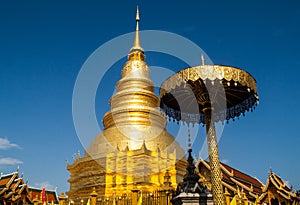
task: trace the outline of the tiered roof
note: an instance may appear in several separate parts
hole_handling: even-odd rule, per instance
[[[277,175],[270,170],[269,176],[267,182],[265,186],[262,190],[263,193],[262,194],[260,197],[261,201],[262,199],[263,201],[268,194],[268,191],[273,185],[276,189],[278,194],[284,198],[288,200],[295,200],[300,201],[300,197],[298,196],[297,195],[295,191],[293,193],[292,187],[288,187],[286,182],[285,182]]]
[[[222,182],[224,187],[233,192],[236,193],[243,191],[247,196],[249,198],[255,199],[257,196],[262,194],[262,189],[265,185],[257,179],[246,174],[223,163],[220,163],[220,165],[222,173]],[[205,167],[206,169],[210,170],[210,166],[208,162],[204,160],[200,159],[197,164],[197,166],[200,171],[201,167]]]
[[[268,195],[268,190],[270,190],[271,186],[275,187],[277,193],[282,197],[289,201],[293,201],[300,205],[300,197],[289,187],[287,185],[281,178],[271,171],[268,178],[266,185],[265,185],[260,181],[256,178],[248,175],[223,163],[220,163],[222,174],[222,180],[223,186],[233,193],[237,193],[244,192],[249,200],[254,201],[258,200],[261,201],[265,201],[265,199]],[[202,159],[200,159],[197,163],[198,168],[200,173],[199,173],[203,180],[205,177],[203,172],[207,171],[210,172],[210,166],[208,162]],[[207,181],[207,175],[206,178]]]
[[[20,204],[31,204],[35,203],[42,204],[42,189],[36,188],[32,188],[28,187],[27,182],[24,182],[23,177],[24,176],[19,176],[19,175],[18,171],[12,173],[6,174],[5,175],[1,174],[0,178],[0,204],[2,203],[1,202],[12,203],[12,202]],[[45,190],[45,201],[48,205],[48,203],[57,204],[59,203],[57,198],[56,191],[49,190]]]
[[[27,196],[28,192],[28,188],[27,184],[23,181],[22,177],[19,177],[19,175],[17,171],[12,173],[0,176],[0,201],[11,202],[23,201],[19,204],[26,203],[31,203],[31,201]]]

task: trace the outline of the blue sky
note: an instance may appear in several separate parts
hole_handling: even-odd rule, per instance
[[[258,178],[265,183],[270,168],[297,189],[300,189],[299,165],[300,143],[298,128],[300,123],[299,93],[300,59],[300,5],[298,1],[162,1],[88,1],[1,1],[0,10],[0,171],[4,173],[16,170],[18,164],[25,177],[29,179],[29,184],[33,186],[46,185],[51,188],[58,187],[59,192],[68,190],[66,160],[72,161],[72,154],[83,149],[74,127],[72,115],[72,94],[77,75],[86,59],[100,46],[111,39],[135,30],[135,6],[139,4],[141,17],[140,30],[160,30],[172,32],[188,38],[202,48],[216,64],[230,65],[242,68],[248,71],[256,78],[260,100],[260,104],[255,111],[236,121],[225,126],[219,145],[220,159],[232,166]],[[113,91],[115,82],[120,78],[120,72],[125,58],[116,63],[102,82],[105,86],[104,96],[97,94],[95,108],[99,125],[105,112],[109,109],[108,102]],[[147,52],[147,64],[165,66],[177,72],[185,65],[166,56]],[[195,142],[194,150],[200,149]],[[173,125],[169,129],[176,131]]]

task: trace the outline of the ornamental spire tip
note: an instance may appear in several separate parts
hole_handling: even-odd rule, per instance
[[[205,66],[205,59],[203,54],[201,54],[202,67],[204,64]]]
[[[142,47],[141,47],[139,35],[139,23],[140,19],[138,6],[137,5],[136,14],[136,30],[134,42],[132,48],[130,49],[130,53],[134,52],[135,51],[139,51],[143,53],[144,51]]]
[[[136,14],[136,21],[138,22],[140,19],[139,14],[139,10],[137,5]],[[138,28],[137,29],[138,31]]]

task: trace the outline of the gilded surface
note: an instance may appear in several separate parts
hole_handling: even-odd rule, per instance
[[[213,199],[214,205],[224,205],[225,200],[223,192],[222,183],[222,173],[220,167],[218,150],[215,127],[214,123],[211,119],[211,110],[209,107],[206,111],[205,109],[206,130],[208,149],[209,157],[211,172],[211,181],[212,185],[211,188],[213,196]]]
[[[86,199],[92,191],[93,187],[100,196],[107,198],[128,196],[137,197],[131,192],[135,190],[143,190],[144,193],[152,193],[156,191],[166,189],[165,184],[168,184],[168,189],[175,189],[178,182],[182,180],[185,173],[186,162],[180,159],[184,157],[184,152],[173,136],[166,131],[166,126],[167,122],[165,114],[158,109],[159,103],[159,99],[154,93],[154,85],[150,78],[150,73],[149,68],[144,60],[145,56],[139,40],[138,23],[137,19],[137,27],[135,40],[128,56],[128,60],[123,67],[121,78],[117,83],[116,88],[116,93],[111,97],[110,101],[111,109],[104,116],[102,120],[105,129],[95,138],[87,149],[84,156],[76,159],[73,164],[68,164],[67,168],[71,175],[69,180],[70,188],[68,195],[75,203],[79,203],[81,199]]]
[[[240,69],[228,66],[214,65],[205,65],[203,62],[202,65],[184,69],[178,72],[163,82],[160,91],[161,102],[160,106],[168,116],[178,121],[184,121],[188,123],[201,123],[206,125],[206,132],[209,158],[211,170],[211,186],[213,197],[214,205],[223,205],[225,202],[222,185],[222,175],[220,167],[217,143],[216,138],[216,133],[214,125],[215,122],[228,120],[239,116],[252,109],[256,104],[258,100],[256,82],[254,78],[247,72]]]
[[[222,122],[230,120],[245,114],[247,111],[251,111],[258,103],[258,97],[255,79],[247,72],[237,68],[227,66],[213,65],[201,65],[181,70],[163,82],[160,91],[161,101],[160,106],[168,116],[178,121],[193,122],[191,123],[205,124],[203,109],[209,106],[213,108],[213,112],[212,117],[215,122],[222,121]]]
[[[168,93],[177,86],[180,86],[181,83],[186,82],[190,80],[195,81],[199,79],[205,80],[208,79],[212,81],[215,80],[220,80],[224,79],[228,81],[233,81],[249,88],[257,93],[256,81],[249,73],[241,69],[228,66],[216,65],[202,65],[180,70],[177,74],[172,76],[163,83],[161,87],[160,97],[161,97]]]

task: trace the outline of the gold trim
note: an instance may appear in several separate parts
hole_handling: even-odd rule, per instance
[[[160,97],[164,96],[165,94],[169,92],[176,87],[181,85],[181,84],[190,80],[195,81],[199,79],[205,80],[208,79],[212,81],[216,80],[220,80],[224,79],[229,82],[232,81],[239,83],[243,86],[245,86],[257,93],[256,81],[251,75],[251,74],[241,69],[229,66],[217,65],[202,65],[188,68],[187,68],[178,72],[174,75],[169,78],[165,81],[163,83],[160,90]]]

